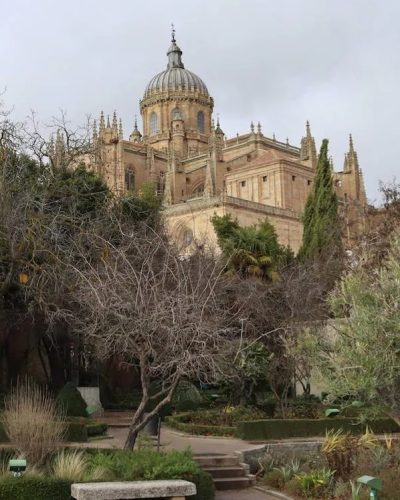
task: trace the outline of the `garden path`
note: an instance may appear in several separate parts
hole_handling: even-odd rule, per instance
[[[276,500],[276,496],[273,497],[255,489],[251,488],[249,488],[242,490],[237,490],[217,491],[216,493],[215,500]]]

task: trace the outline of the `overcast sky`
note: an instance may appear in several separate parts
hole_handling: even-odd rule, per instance
[[[265,135],[271,136],[274,131],[277,138],[298,146],[308,118],[318,145],[323,137],[328,137],[336,171],[342,169],[344,154],[348,147],[348,133],[352,133],[365,179],[370,202],[378,200],[378,180],[389,181],[400,174],[399,157],[400,131],[400,0],[154,0],[150,1],[124,0],[0,0],[0,89],[6,87],[6,104],[14,106],[14,117],[22,120],[34,109],[44,122],[63,108],[74,123],[81,123],[87,113],[97,117],[101,109],[111,114],[115,108],[122,118],[126,137],[132,131],[135,114],[139,114],[139,100],[149,79],[166,67],[166,53],[170,40],[170,23],[175,23],[177,41],[182,50],[185,67],[203,78],[215,102],[215,112],[220,114],[221,125],[228,137],[249,131],[250,120],[260,121]]]

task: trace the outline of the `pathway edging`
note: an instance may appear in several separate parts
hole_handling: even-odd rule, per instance
[[[253,486],[253,488],[264,493],[276,498],[278,498],[282,500],[293,500],[293,498],[288,496],[285,494],[281,492],[274,490],[267,489],[260,486]]]

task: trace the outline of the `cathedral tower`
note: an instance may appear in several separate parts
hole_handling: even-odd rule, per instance
[[[145,89],[144,96],[140,103],[140,108],[143,121],[143,141],[155,148],[162,151],[166,151],[172,147],[179,157],[193,156],[204,151],[207,147],[211,131],[211,116],[213,108],[213,101],[204,82],[196,75],[185,68],[182,59],[182,52],[175,41],[175,31],[172,29],[172,41],[167,53],[168,59],[167,69],[153,77]]]

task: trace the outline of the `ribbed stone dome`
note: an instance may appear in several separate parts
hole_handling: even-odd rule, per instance
[[[154,76],[146,87],[143,97],[147,97],[155,92],[184,89],[187,90],[197,91],[203,94],[209,95],[208,90],[204,82],[195,74],[185,68],[181,58],[182,53],[181,49],[177,46],[173,31],[171,45],[167,53],[168,57],[168,62],[167,69]]]

